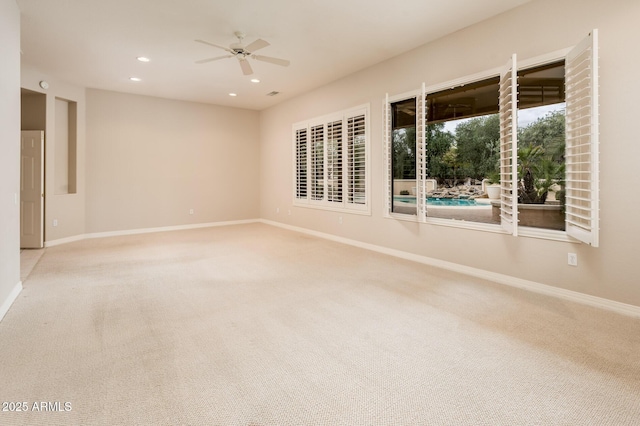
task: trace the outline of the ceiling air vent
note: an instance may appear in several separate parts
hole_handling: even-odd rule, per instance
[[[273,91],[269,93],[265,96],[275,96],[279,94],[281,92],[275,91]]]

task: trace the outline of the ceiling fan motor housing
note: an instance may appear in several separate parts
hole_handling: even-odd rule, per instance
[[[245,55],[246,57],[247,52],[245,51],[243,46],[239,43],[235,43],[231,45],[230,44],[230,49],[238,55]]]

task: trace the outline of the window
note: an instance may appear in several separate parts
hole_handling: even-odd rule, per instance
[[[320,208],[350,210],[356,212],[369,212],[368,181],[368,137],[367,126],[368,106],[359,108],[293,125],[294,134],[295,186],[294,205],[309,206]]]
[[[518,111],[517,120],[518,134],[517,138],[518,212],[518,225],[537,228],[564,231],[566,227],[564,213],[565,195],[565,131],[565,60],[557,62],[520,70],[517,74],[518,90],[517,107]]]
[[[507,233],[562,238],[558,231],[597,247],[598,213],[597,34],[595,30],[587,39],[575,47],[566,57],[540,63],[531,63],[519,69],[515,54],[498,75],[461,84],[447,84],[446,89],[427,90],[423,85],[422,93],[415,97],[386,103],[385,109],[388,195],[386,211],[423,221],[448,220],[456,225],[471,226],[476,222],[499,224]]]
[[[433,92],[424,91],[418,96],[389,103],[390,122],[390,158],[392,171],[390,213],[415,215],[422,219],[449,219],[490,223],[500,223],[492,214],[492,206],[487,198],[480,199],[483,178],[497,170],[499,155],[498,85],[498,76]]]
[[[347,194],[347,203],[355,205],[359,205],[363,206],[367,205],[367,191],[366,187],[367,181],[367,149],[366,114],[349,117],[347,120],[347,180],[348,187]]]
[[[431,218],[462,220],[469,222],[497,223],[489,199],[484,197],[483,180],[497,173],[499,158],[499,122],[498,111],[499,79],[498,76],[426,94],[426,120],[425,147],[427,154],[427,175],[432,183],[428,191],[426,200],[427,216]]]
[[[342,126],[342,121],[336,121],[327,124],[327,145],[326,149],[327,153],[327,200],[331,202],[342,203],[343,167],[342,160],[343,155]]]
[[[306,199],[308,194],[307,191],[307,180],[308,172],[307,167],[308,161],[307,156],[308,148],[307,150],[308,142],[308,129],[306,128],[295,130],[295,141],[296,145],[295,149],[296,155],[296,199]]]
[[[416,168],[417,164],[416,125],[416,97],[391,103],[391,139],[392,143],[391,166],[392,173],[391,190],[393,197],[393,202],[391,206],[391,211],[397,213],[417,215],[416,195],[417,191]]]
[[[325,163],[324,158],[325,153],[324,148],[324,125],[311,127],[310,153],[311,173],[311,200],[323,200],[325,192],[324,183],[325,183],[324,174],[325,170],[324,167]]]

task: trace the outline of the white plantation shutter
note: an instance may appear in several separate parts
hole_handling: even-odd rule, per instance
[[[293,125],[294,177],[294,204],[334,210],[343,209],[368,214],[370,207],[368,197],[368,144],[367,117],[369,113],[368,105],[359,107]]]
[[[388,94],[386,94],[383,110],[383,130],[384,152],[384,161],[385,167],[384,171],[386,186],[385,209],[384,213],[387,215],[392,212],[393,203],[392,184],[393,179],[392,164],[392,144],[391,129],[392,125],[391,120],[391,106]]]
[[[308,153],[308,131],[306,127],[302,129],[297,129],[295,133],[296,179],[296,188],[295,197],[298,199],[307,199],[307,174],[308,172],[307,167],[308,161],[307,157]]]
[[[339,120],[327,124],[327,142],[326,146],[327,160],[327,200],[331,202],[342,202],[343,194],[343,142],[342,135],[343,121]]]
[[[501,204],[501,225],[505,230],[517,237],[517,224],[518,220],[517,203],[518,188],[517,181],[517,70],[517,61],[515,53],[500,76],[499,112],[500,120],[500,168],[501,190],[500,198]]]
[[[311,165],[310,172],[310,195],[312,200],[323,200],[324,196],[324,125],[319,125],[317,126],[311,127],[310,148],[310,161]]]
[[[427,172],[426,168],[427,164],[426,145],[426,92],[425,85],[423,82],[422,87],[421,94],[417,99],[416,112],[417,110],[416,131],[416,145],[417,153],[416,157],[417,183],[416,193],[417,201],[417,216],[419,221],[425,221],[427,216],[426,187]]]
[[[347,118],[347,203],[364,205],[367,201],[366,186],[366,129],[365,114]]]
[[[599,155],[598,100],[598,51],[597,30],[593,30],[591,34],[575,47],[566,57],[566,76],[565,80],[566,100],[566,139],[565,152],[566,174],[566,231],[568,235],[595,247],[599,245]]]

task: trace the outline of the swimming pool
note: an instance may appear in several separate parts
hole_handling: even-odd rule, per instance
[[[459,199],[437,198],[427,198],[427,205],[434,206],[480,206],[485,205],[477,203],[475,199]],[[394,196],[394,202],[410,204],[416,204],[416,198],[409,196]]]

